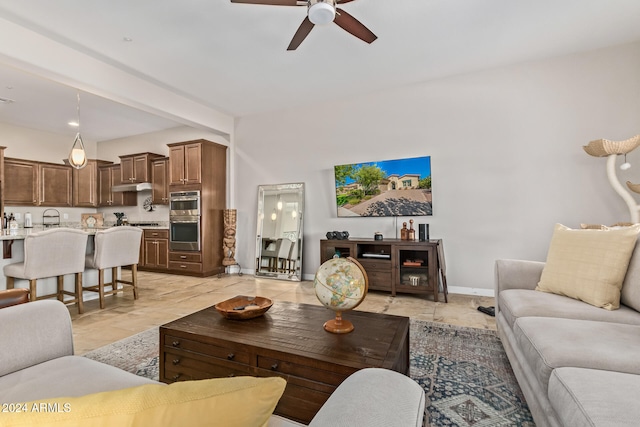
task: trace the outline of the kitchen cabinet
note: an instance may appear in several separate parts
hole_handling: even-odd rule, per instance
[[[152,187],[152,204],[169,204],[169,188],[168,184],[169,176],[169,170],[168,166],[169,162],[169,158],[164,158],[152,161],[151,177]]]
[[[69,166],[18,159],[6,158],[4,164],[5,170],[4,193],[4,205],[27,206],[53,206],[72,207],[72,168]]]
[[[143,268],[148,269],[161,269],[166,270],[169,265],[169,231],[160,229],[145,229],[143,242],[144,246],[143,252],[144,254]]]
[[[207,140],[195,140],[169,144],[169,191],[184,191],[199,190],[201,194],[200,205],[201,211],[200,222],[200,236],[201,250],[189,252],[183,251],[178,252],[170,251],[169,272],[194,275],[204,277],[224,273],[225,268],[222,264],[223,255],[223,212],[226,207],[226,177],[227,147]]]
[[[4,211],[4,196],[5,192],[4,185],[5,180],[4,179],[4,150],[7,148],[3,146],[0,146],[0,213],[1,215]]]
[[[189,142],[185,143],[169,144],[169,184],[173,186],[176,185],[180,186],[192,184],[202,184],[202,142]]]
[[[137,203],[137,193],[129,192],[113,192],[112,189],[113,186],[122,184],[121,177],[121,165],[110,165],[108,166],[99,166],[98,171],[99,190],[98,203],[99,206],[135,206]]]
[[[39,181],[39,200],[38,205],[43,206],[56,206],[73,207],[72,196],[72,167],[64,165],[49,164],[43,163],[38,163]]]
[[[73,206],[78,207],[95,207],[99,206],[99,177],[98,172],[99,166],[103,166],[113,164],[111,162],[93,159],[88,159],[87,164],[84,168],[80,169],[73,168]]]
[[[132,183],[151,182],[151,162],[155,159],[164,157],[160,155],[152,153],[140,153],[130,155],[120,156],[121,162],[121,179],[122,183]]]
[[[5,158],[4,165],[5,170],[4,195],[4,201],[5,205],[18,206],[37,206],[38,200],[38,162],[9,158]]]

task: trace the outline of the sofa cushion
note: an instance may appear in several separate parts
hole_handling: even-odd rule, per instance
[[[31,367],[0,377],[0,402],[9,403],[44,399],[63,396],[75,397],[98,392],[114,390],[146,384],[159,384],[153,381],[122,370],[81,356],[65,356],[35,365]]]
[[[286,385],[286,381],[279,377],[256,378],[252,377],[236,377],[180,382],[169,385],[151,384],[130,388],[87,395],[80,397],[64,397],[25,403],[25,412],[3,414],[2,426],[62,426],[66,427],[115,426],[188,426],[192,427],[213,425],[258,427],[267,425],[269,418],[281,396]],[[58,408],[58,411],[35,411],[31,408],[39,409],[42,402],[49,408]]]
[[[640,394],[640,376],[636,375],[616,372],[568,367],[556,369],[552,372],[549,384],[549,399],[560,421],[567,426],[587,426],[610,427],[637,426],[640,419],[640,407],[637,403],[637,398]]]
[[[600,230],[591,229],[581,230],[574,230],[560,224],[556,224],[550,245],[545,266],[536,290],[558,294],[577,299],[596,306],[611,310],[618,309],[620,301],[620,293],[631,255],[636,244],[640,225],[629,227]]]
[[[621,303],[627,306],[631,307],[640,312],[640,240],[636,245],[629,263],[629,265],[626,273],[621,292]]]
[[[628,307],[621,305],[619,309],[611,311],[601,309],[574,299],[554,294],[521,289],[509,289],[499,293],[498,297],[500,312],[512,329],[516,320],[521,317],[552,317],[599,321],[628,324],[640,325],[640,313]]]
[[[515,320],[514,334],[526,362],[532,369],[543,390],[547,390],[550,375],[553,369],[564,367],[574,367],[609,370],[634,374],[640,374],[640,365],[637,358],[640,353],[640,326],[603,322],[568,319],[536,317],[526,317]]]

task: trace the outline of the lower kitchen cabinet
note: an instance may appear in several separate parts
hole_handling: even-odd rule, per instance
[[[169,266],[169,253],[168,249],[169,245],[169,230],[151,229],[144,229],[143,246],[141,253],[143,253],[143,260],[140,265],[141,269],[156,270],[166,270]]]
[[[182,252],[170,251],[169,256],[169,269],[177,272],[180,271],[187,273],[202,273],[203,270],[202,265],[202,256],[200,252]]]

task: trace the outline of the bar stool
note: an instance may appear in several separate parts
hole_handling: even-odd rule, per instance
[[[29,281],[30,301],[54,297],[65,303],[77,303],[79,313],[83,314],[82,285],[82,274],[84,270],[84,262],[86,251],[88,234],[80,230],[67,228],[56,228],[31,234],[24,238],[24,261],[4,266],[3,271],[7,279],[6,283],[7,289],[14,289],[15,278]],[[57,276],[57,293],[37,296],[36,280]],[[64,290],[64,276],[68,274],[75,274],[75,287],[74,292]],[[75,298],[64,300],[64,295],[69,295]]]
[[[138,299],[137,284],[137,267],[139,259],[143,230],[137,227],[123,226],[97,231],[94,238],[95,246],[94,253],[86,256],[85,264],[86,268],[98,270],[98,285],[84,287],[85,290],[99,292],[100,308],[104,309],[104,297],[124,290],[118,288],[118,283],[132,286],[134,299]],[[131,266],[131,281],[118,279],[118,267]],[[112,272],[112,280],[108,283],[104,283],[104,270],[110,268]],[[104,286],[111,286],[111,291],[105,291]]]

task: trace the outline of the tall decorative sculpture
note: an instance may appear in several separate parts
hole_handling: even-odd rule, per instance
[[[592,141],[586,146],[582,146],[586,153],[595,157],[607,157],[607,175],[610,183],[613,188],[622,198],[628,206],[632,223],[636,223],[640,222],[640,217],[639,213],[640,207],[636,202],[630,192],[626,190],[618,180],[617,173],[615,166],[617,155],[625,155],[637,148],[640,144],[640,134],[623,141],[612,141],[605,139],[601,139]],[[628,181],[626,181],[627,186],[632,192],[640,193],[640,184],[634,184]],[[620,168],[624,170],[631,166],[625,162]]]
[[[225,209],[223,213],[224,217],[223,251],[224,257],[221,263],[225,266],[237,265],[237,262],[234,257],[235,253],[236,238],[237,210],[235,209]]]

